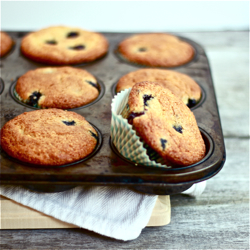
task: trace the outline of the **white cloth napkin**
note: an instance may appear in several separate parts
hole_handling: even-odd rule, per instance
[[[191,187],[183,192],[182,193],[182,194],[186,194],[191,196],[193,197],[197,197],[201,195],[204,191],[206,187],[206,181],[201,181],[203,182],[200,182],[191,186]]]
[[[18,186],[2,185],[0,188],[0,194],[26,206],[30,207],[45,214],[49,215],[62,221],[70,223],[106,236],[125,241],[137,238],[140,234],[143,228],[145,228],[151,216],[155,203],[157,199],[157,195],[141,194],[125,188],[110,187],[106,186],[77,187],[63,192],[51,193],[43,193],[32,191]],[[192,196],[201,195],[205,188],[205,182],[194,184],[191,188],[184,192],[185,193]]]

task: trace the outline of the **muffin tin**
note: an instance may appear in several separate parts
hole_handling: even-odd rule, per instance
[[[1,77],[0,80],[0,96],[3,92],[4,88],[4,83]]]
[[[76,109],[73,111],[85,117],[99,132],[99,142],[98,149],[85,160],[58,167],[40,167],[17,161],[8,156],[5,152],[1,151],[1,184],[22,185],[32,189],[48,192],[58,192],[79,185],[107,185],[127,187],[140,192],[161,195],[179,193],[187,189],[193,184],[211,178],[221,170],[225,161],[225,147],[211,73],[208,60],[204,50],[200,45],[189,39],[181,37],[180,38],[190,43],[196,51],[194,59],[187,64],[172,69],[188,75],[194,79],[200,86],[202,90],[202,100],[191,109],[194,114],[207,147],[206,157],[202,161],[187,167],[166,169],[141,166],[122,157],[111,142],[110,137],[111,109],[111,102],[115,92],[115,86],[120,77],[143,66],[132,64],[124,60],[117,55],[117,46],[120,41],[134,34],[130,33],[102,33],[108,40],[110,44],[108,54],[103,58],[88,64],[81,64],[72,66],[87,70],[98,79],[100,95],[94,103]],[[49,66],[31,61],[23,56],[20,51],[20,43],[22,38],[28,32],[8,32],[15,41],[15,48],[10,55],[2,59],[2,79],[5,85],[1,98],[1,127],[9,120],[22,113],[37,109],[21,103],[14,95],[13,91],[16,79],[28,71],[40,67],[47,67]]]

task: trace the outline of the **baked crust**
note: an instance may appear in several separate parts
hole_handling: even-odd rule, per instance
[[[38,68],[34,70],[29,71],[23,75],[17,80],[16,87],[16,92],[22,101],[26,103],[30,103],[33,96],[36,92],[39,96],[34,104],[42,108],[54,108],[69,109],[79,107],[87,104],[93,101],[97,98],[99,94],[97,82],[96,78],[86,70],[75,68],[68,66],[64,66],[62,67],[52,67]]]
[[[1,38],[0,49],[0,55],[1,57],[7,54],[11,49],[13,45],[13,41],[11,37],[5,32],[2,32],[1,30],[0,34]]]
[[[1,146],[4,151],[11,156],[21,161],[39,165],[45,165],[54,166],[66,164],[82,159],[91,153],[94,149],[97,143],[97,133],[93,127],[80,115],[74,112],[59,110],[61,109],[48,109],[46,110],[38,110],[24,113],[7,122],[1,130]]]
[[[144,81],[149,81],[156,82],[169,89],[188,106],[192,99],[192,103],[196,103],[200,100],[201,96],[201,88],[192,78],[185,74],[176,71],[170,70],[158,69],[147,68],[143,69],[140,69],[129,73],[121,77],[118,82],[116,88],[116,93],[126,89],[132,88],[136,83]]]
[[[38,31],[27,34],[21,41],[21,50],[24,55],[30,59],[39,62],[54,65],[64,65],[77,64],[82,63],[91,62],[103,56],[107,53],[109,44],[106,38],[102,34],[94,32],[83,30],[79,28],[74,27],[60,26],[54,26],[45,28]]]
[[[129,110],[133,117],[132,123],[134,128],[142,139],[165,160],[167,164],[185,166],[193,164],[201,160],[205,156],[206,148],[194,115],[186,105],[169,90],[161,86],[160,84],[151,82],[141,82],[133,86],[128,99]],[[139,113],[139,117],[135,115]]]
[[[135,63],[148,66],[163,67],[174,67],[182,65],[192,60],[194,56],[194,49],[191,45],[184,41],[182,41],[177,37],[169,34],[163,33],[147,33],[145,34],[138,34],[127,38],[120,42],[118,50],[123,57],[129,61]]]

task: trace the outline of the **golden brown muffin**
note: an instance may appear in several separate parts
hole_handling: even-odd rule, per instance
[[[68,111],[64,111],[59,109],[48,109],[46,110],[38,110],[24,113],[7,122],[1,130],[1,145],[3,150],[12,157],[13,157],[21,161],[39,165],[45,165],[54,166],[66,164],[82,159],[89,155],[95,149],[97,142],[97,133],[93,127],[80,115],[76,113]]]
[[[6,33],[1,31],[0,34],[1,38],[0,49],[0,57],[1,57],[7,54],[11,49],[13,45],[13,41],[11,37]]]
[[[154,150],[164,159],[167,164],[182,166],[186,166],[191,165],[201,160],[205,156],[206,148],[194,115],[186,105],[169,90],[161,86],[160,84],[151,82],[142,82],[134,85],[129,95],[128,104],[129,110],[128,121],[133,127],[142,139],[150,148]]]
[[[79,107],[90,103],[96,99],[99,94],[97,82],[96,78],[91,74],[85,70],[66,66],[62,67],[48,67],[31,70],[20,77],[17,81],[15,90],[18,98],[28,105],[40,108],[54,108],[69,109]]]
[[[126,59],[131,62],[143,65],[157,67],[174,67],[182,65],[192,60],[194,56],[194,48],[190,44],[186,42],[181,40],[176,36],[164,33],[148,33],[144,34],[138,34],[127,38],[120,42],[118,49],[119,53]]]
[[[149,81],[156,82],[169,89],[178,97],[189,107],[193,106],[200,100],[201,96],[201,88],[192,78],[185,74],[171,70],[157,69],[153,69],[148,68],[144,69],[140,69],[129,73],[121,77],[118,82],[116,88],[116,92],[119,92],[125,89],[132,88],[136,83],[144,81]]]
[[[102,34],[88,31],[80,29],[75,27],[57,26],[53,26],[34,32],[30,33],[23,38],[21,44],[21,50],[24,55],[30,59],[39,62],[49,64],[58,65],[62,65],[77,64],[82,63],[91,62],[103,56],[107,53],[109,44],[106,38]]]

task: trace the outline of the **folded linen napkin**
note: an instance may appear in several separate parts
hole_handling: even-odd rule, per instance
[[[22,187],[6,186],[1,186],[0,194],[43,213],[58,219],[98,233],[107,236],[125,241],[135,239],[140,235],[141,231],[147,224],[149,220],[157,198],[157,195],[145,195],[137,193],[125,188],[109,187],[105,186],[77,187],[63,192],[53,193],[42,193],[31,191]]]
[[[2,185],[0,188],[0,194],[26,206],[28,206],[36,210],[65,222],[70,223],[106,236],[125,241],[137,238],[140,234],[143,228],[145,228],[150,218],[158,196],[157,195],[141,194],[125,188],[106,186],[79,186],[63,192],[53,193],[42,193],[29,190],[18,186]],[[205,186],[204,183],[193,184],[191,191],[186,193],[193,196],[200,195],[204,190]]]
[[[197,197],[201,195],[204,191],[206,187],[206,181],[201,181],[203,182],[200,182],[191,186],[191,187],[183,192],[181,193],[184,194],[189,195],[193,197]]]

